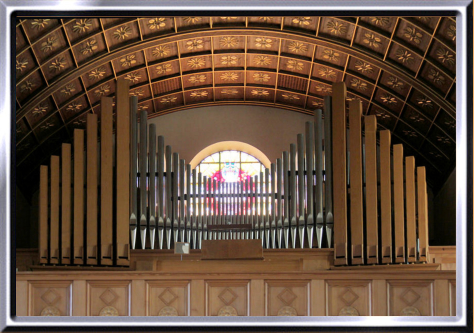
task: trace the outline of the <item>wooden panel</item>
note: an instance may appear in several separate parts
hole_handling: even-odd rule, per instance
[[[265,316],[265,287],[264,280],[250,280],[250,316]]]
[[[189,293],[190,281],[178,281],[146,281],[146,316],[190,316],[189,305]]]
[[[333,174],[338,176],[333,178],[333,195],[334,233],[335,265],[347,265],[347,199],[346,152],[346,114],[345,110],[346,88],[345,83],[333,83],[332,116],[332,132]]]
[[[349,103],[349,120],[350,136],[349,140],[350,162],[350,213],[351,235],[351,264],[356,265],[363,264],[364,262],[363,218],[363,188],[362,175],[363,171],[362,166],[362,127],[361,122],[362,118],[362,105],[360,100],[356,99]]]
[[[60,174],[59,165],[59,156],[51,156],[51,173],[50,177],[51,181],[50,190],[51,188],[50,209],[50,263],[59,263],[59,237],[60,239],[59,230],[59,182]]]
[[[27,316],[28,314],[28,282],[26,281],[17,281],[16,284],[16,316]],[[263,290],[263,286],[262,284],[262,288]]]
[[[263,259],[262,241],[258,239],[250,239],[246,240],[202,240],[202,259]]]
[[[101,190],[100,205],[101,249],[101,265],[113,265],[113,228],[112,224],[113,220],[113,113],[112,98],[103,97],[101,100],[101,138],[100,149],[101,157],[100,164],[101,168],[100,172]]]
[[[306,316],[310,315],[309,306],[309,281],[266,281],[265,285],[266,295],[266,307],[265,316]]]
[[[405,196],[406,202],[406,224],[407,246],[406,250],[407,258],[408,262],[415,262],[417,258],[416,251],[416,224],[415,179],[415,160],[413,156],[405,157],[405,182],[406,192]]]
[[[389,130],[385,130],[380,132],[380,180],[381,196],[380,200],[381,214],[381,257],[381,263],[392,263],[392,196],[391,173],[391,158],[390,154],[391,142],[391,134]]]
[[[87,288],[87,316],[130,316],[130,302],[129,298],[131,285],[131,281],[88,281]]]
[[[450,299],[449,280],[434,280],[434,316],[450,316],[450,307],[446,305],[450,303],[449,297]]]
[[[388,316],[387,307],[387,285],[386,280],[373,280],[372,285],[372,291],[373,313],[370,315],[379,316]]]
[[[87,193],[86,200],[87,209],[86,214],[87,227],[86,228],[87,241],[86,256],[86,263],[89,265],[97,265],[97,245],[98,240],[97,227],[97,220],[98,202],[97,198],[98,194],[98,175],[97,134],[97,114],[87,114],[87,123],[86,127],[87,143],[87,150],[86,154],[87,158],[86,193]]]
[[[117,265],[129,265],[129,220],[130,214],[129,199],[130,191],[129,193],[130,155],[130,128],[129,95],[129,82],[124,79],[117,79],[117,86],[116,101],[117,105],[116,110],[116,173],[115,177],[116,187],[116,243],[116,261]]]
[[[377,123],[375,115],[365,116],[365,161],[366,183],[366,197],[365,201],[366,217],[366,230],[367,264],[373,264],[378,263],[378,214],[377,209],[378,205],[377,190],[377,158],[376,139]]]
[[[312,280],[311,283],[310,305],[311,311],[310,316],[326,316],[326,284],[324,280]]]
[[[456,316],[456,280],[449,280],[449,296],[450,312],[449,316]]]
[[[87,291],[86,280],[75,280],[72,284],[72,297],[73,303],[72,312],[72,316],[86,316],[87,312],[87,306],[86,299]]]
[[[404,231],[405,208],[404,207],[404,191],[403,187],[404,183],[403,170],[404,172],[403,163],[403,145],[398,144],[393,146],[393,180],[394,210],[394,251],[395,255],[394,260],[397,263],[401,263],[405,262]]]
[[[249,288],[249,281],[235,280],[221,280],[219,281],[207,281],[206,284],[207,302],[206,307],[206,316],[248,316],[249,314],[248,302]]]
[[[192,280],[190,284],[191,293],[192,297],[190,297],[191,316],[205,316],[206,314],[205,286],[204,280]]]
[[[48,193],[48,166],[42,165],[40,167],[40,183],[39,206],[39,239],[38,243],[39,251],[39,264],[48,263],[48,203],[49,194]]]
[[[362,280],[327,280],[327,298],[328,316],[367,316],[371,314],[371,301],[370,296],[371,282]]]
[[[419,250],[419,256],[418,260],[423,262],[427,262],[428,258],[428,212],[426,178],[426,172],[425,167],[417,167],[417,199],[418,221],[418,228]]]
[[[72,281],[34,281],[29,284],[30,293],[29,291],[28,310],[28,315],[33,316],[71,316],[71,303]]]
[[[62,147],[61,162],[62,160],[61,174],[62,178],[61,183],[61,208],[62,212],[61,221],[61,264],[71,264],[71,226],[71,155],[71,145],[63,142]]]
[[[84,264],[84,131],[80,129],[75,129],[74,132],[74,218],[73,243],[74,249],[74,264]]]
[[[408,281],[397,281],[393,280],[388,282],[389,290],[389,316],[433,316],[433,298],[432,293],[433,285],[433,281],[418,281],[414,280]]]

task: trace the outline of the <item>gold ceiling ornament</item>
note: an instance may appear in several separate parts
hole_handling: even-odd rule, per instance
[[[254,96],[258,97],[262,97],[269,96],[269,91],[262,89],[255,89],[251,91],[251,94]]]
[[[321,84],[317,84],[315,85],[315,89],[317,92],[328,93],[332,93],[332,88],[329,86]]]
[[[149,19],[147,24],[149,28],[149,29],[154,30],[156,29],[157,30],[166,26],[166,18],[162,17],[158,18],[155,18]]]
[[[227,47],[225,48],[235,47],[238,45],[239,41],[236,37],[226,36],[220,39],[219,43],[221,47]]]
[[[220,60],[221,64],[224,65],[237,65],[237,64],[239,60],[237,56],[222,56]]]
[[[200,83],[204,83],[206,80],[206,76],[204,75],[193,75],[188,78],[188,82],[193,84]]]
[[[140,97],[144,96],[144,91],[141,87],[140,89],[136,89],[132,91],[130,91],[129,96],[135,96]]]
[[[97,80],[101,78],[106,74],[106,70],[104,66],[101,66],[91,71],[88,76],[90,80]]]
[[[441,75],[439,71],[436,70],[431,68],[429,71],[428,78],[429,79],[434,83],[438,85],[441,85],[445,83],[445,78]]]
[[[401,48],[399,48],[396,52],[396,56],[398,60],[399,60],[403,63],[412,64],[414,60],[414,59],[411,53],[407,50],[405,50]]]
[[[301,26],[308,26],[312,22],[312,18],[310,17],[295,17],[292,19],[292,23],[297,24]]]
[[[220,17],[221,20],[227,21],[231,20],[235,20],[239,17]]]
[[[188,50],[192,50],[203,49],[204,45],[203,44],[203,40],[201,39],[193,39],[195,40],[190,40],[186,42],[186,47]]]
[[[92,20],[90,19],[81,19],[77,21],[76,21],[74,26],[73,27],[73,32],[78,34],[83,33],[90,29],[92,25]]]
[[[84,55],[91,53],[96,50],[98,49],[97,42],[95,39],[92,39],[86,42],[85,41],[84,47],[80,49],[80,52]]]
[[[155,67],[157,75],[161,75],[172,71],[172,65],[168,63],[167,64],[159,65]]]
[[[200,22],[203,19],[200,17],[184,17],[183,19],[185,23],[190,24],[192,24]]]
[[[152,56],[157,58],[161,58],[166,56],[170,54],[170,49],[169,45],[160,45],[156,47],[155,47],[152,52]]]
[[[145,111],[149,110],[148,109],[148,105],[139,105],[137,109],[138,112]]]
[[[445,145],[451,145],[451,140],[448,138],[444,136],[438,136],[440,135],[436,136],[436,140],[442,144]]]
[[[256,47],[265,48],[271,48],[273,44],[273,40],[271,38],[265,37],[257,37],[255,40],[255,45]]]
[[[46,41],[41,44],[41,49],[43,53],[46,53],[52,50],[56,47],[58,46],[57,39],[57,37],[49,37]]]
[[[80,117],[82,118],[76,119],[73,123],[74,126],[75,124],[75,127],[79,127],[84,125],[86,123],[86,119],[85,121],[84,117]]]
[[[381,118],[382,120],[391,118],[391,116],[385,112],[378,110],[376,110],[375,113],[376,117]]]
[[[263,66],[270,65],[272,61],[273,60],[270,57],[266,56],[259,55],[261,56],[256,56],[254,59],[254,64],[258,66]]]
[[[188,60],[187,63],[188,66],[194,69],[200,68],[205,66],[206,62],[204,58],[192,58]]]
[[[194,99],[196,99],[203,98],[208,96],[208,91],[194,91],[190,93],[190,97]]]
[[[335,71],[331,69],[326,67],[321,67],[323,68],[319,68],[318,73],[321,77],[328,79],[335,79],[336,77],[336,73]]]
[[[446,49],[442,48],[438,48],[436,52],[436,54],[438,58],[442,63],[446,63],[447,64],[450,66],[454,65],[455,61],[455,59],[454,54],[452,54]]]
[[[134,72],[127,74],[124,78],[129,81],[133,83],[134,83],[138,82],[141,78],[141,75],[137,72]]]
[[[404,29],[404,35],[408,40],[413,42],[416,44],[420,44],[423,35],[419,32],[413,27],[409,26]]]
[[[29,142],[25,142],[21,144],[20,144],[17,149],[17,152],[20,152],[25,150],[30,147],[30,143]],[[22,131],[18,132],[18,129],[17,131],[18,135]]]
[[[64,88],[60,90],[61,93],[66,96],[70,96],[76,89],[74,84],[72,83],[68,84],[64,87]]]
[[[16,70],[20,72],[21,72],[26,68],[28,64],[28,60],[24,58],[21,58],[16,60]]]
[[[387,26],[390,22],[389,18],[387,17],[371,17],[371,22],[376,25],[383,26]]]
[[[35,107],[32,112],[33,115],[37,117],[39,116],[43,116],[48,110],[48,105],[45,103],[41,103]]]
[[[423,96],[416,99],[418,105],[420,105],[422,107],[432,109],[433,107],[433,103],[430,98],[429,100],[428,98]]]
[[[359,79],[352,78],[350,82],[351,86],[359,90],[364,91],[368,89],[367,83],[366,83]]]
[[[287,61],[286,66],[289,69],[299,71],[303,69],[304,65],[303,63],[296,60],[291,59]]]
[[[411,130],[404,130],[402,131],[405,136],[407,137],[411,137],[415,138],[419,136],[416,134],[417,133]]]
[[[323,58],[330,61],[338,61],[340,56],[341,55],[337,52],[333,50],[329,49],[325,49],[323,52]]]
[[[54,125],[54,124],[47,121],[43,123],[40,127],[41,131],[45,131],[55,126]]]
[[[431,17],[423,16],[421,17],[417,17],[417,19],[426,24],[429,24],[431,20]]]
[[[130,67],[136,63],[136,56],[132,54],[120,59],[121,66],[124,67]]]
[[[426,120],[425,119],[421,117],[418,113],[412,113],[409,117],[409,119],[413,121],[415,123],[422,123]]]
[[[239,77],[239,75],[237,73],[233,72],[225,72],[220,75],[220,79],[224,81],[236,81]]]
[[[366,33],[364,34],[365,38],[363,38],[363,42],[371,47],[378,48],[382,45],[381,40],[382,39],[376,36],[372,33]]]
[[[129,36],[132,32],[132,29],[128,26],[122,26],[113,33],[114,38],[118,40],[123,39],[123,40],[129,37]]]
[[[160,103],[165,104],[170,104],[176,102],[178,98],[176,97],[165,97],[160,100]]]
[[[282,94],[282,96],[285,100],[289,101],[293,101],[300,100],[300,97],[296,95],[292,94]]]
[[[452,129],[454,129],[456,126],[456,121],[454,120],[449,120],[444,122],[446,126],[447,126]]]
[[[446,31],[446,34],[452,41],[456,41],[456,25],[454,24],[450,24],[452,25],[449,25]]]
[[[369,74],[373,73],[373,69],[371,65],[360,60],[357,60],[355,63],[355,68],[359,71],[365,74]]]
[[[400,81],[397,77],[391,76],[388,78],[387,85],[395,89],[403,89],[404,87],[404,83]]]
[[[45,26],[49,24],[50,19],[34,19],[31,23],[31,27],[34,29],[39,30],[43,29]]]
[[[291,52],[300,53],[304,53],[308,51],[308,46],[305,44],[297,41],[293,41],[289,44],[288,48]]]
[[[253,79],[258,82],[268,82],[270,79],[271,78],[269,74],[263,73],[254,73],[253,75]]]
[[[337,21],[329,21],[326,26],[330,33],[334,34],[335,35],[345,35],[347,32],[347,26]]]
[[[226,95],[234,95],[238,94],[238,90],[234,89],[222,89],[221,92],[221,94]]]
[[[101,97],[106,95],[106,94],[110,92],[110,85],[108,84],[106,84],[99,87],[99,88],[94,91],[94,93],[97,97]]]
[[[442,155],[434,151],[430,151],[429,154],[430,155],[431,155],[437,159],[438,159],[442,157]]]
[[[36,81],[33,79],[29,79],[31,80],[27,80],[20,86],[20,90],[23,94],[23,92],[31,92],[36,86]]]
[[[273,19],[273,17],[258,17],[259,20],[265,22],[272,21]]]
[[[82,104],[78,102],[75,101],[73,102],[67,106],[66,111],[69,112],[74,112],[74,113],[82,109]]]
[[[323,102],[318,100],[319,101],[312,101],[312,106],[316,107],[317,108],[322,108],[323,106]]]
[[[395,105],[397,104],[397,100],[393,96],[389,94],[384,94],[386,95],[381,96],[381,100],[384,104],[391,105]]]
[[[53,61],[49,67],[50,72],[57,72],[65,68],[66,62],[64,58],[62,57],[58,57]]]

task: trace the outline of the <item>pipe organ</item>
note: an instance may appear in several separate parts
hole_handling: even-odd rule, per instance
[[[374,115],[363,116],[360,100],[350,101],[347,111],[345,83],[334,83],[332,97],[326,97],[323,110],[315,110],[314,121],[305,123],[305,130],[281,157],[258,175],[234,182],[225,182],[207,177],[186,163],[158,134],[154,125],[147,125],[147,112],[138,113],[138,97],[129,97],[127,81],[119,79],[117,86],[115,123],[111,98],[102,97],[99,127],[96,113],[88,115],[86,130],[75,129],[72,146],[64,142],[61,156],[51,156],[51,164],[40,168],[39,248],[41,264],[60,265],[129,266],[131,249],[168,251],[177,242],[189,242],[192,249],[200,249],[203,240],[260,239],[265,249],[334,248],[334,265],[354,265],[426,262],[428,253],[426,172],[424,167],[415,167],[414,157],[403,157],[403,145],[392,145],[389,130],[377,131],[377,121]]]

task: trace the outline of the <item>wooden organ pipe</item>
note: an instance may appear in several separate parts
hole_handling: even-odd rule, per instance
[[[98,241],[98,225],[97,221],[98,211],[98,203],[97,199],[98,193],[98,160],[97,151],[98,139],[97,114],[87,114],[86,134],[87,148],[86,157],[87,155],[87,182],[86,189],[87,193],[86,200],[87,209],[86,220],[87,220],[86,233],[87,244],[86,251],[86,261],[87,265],[97,265],[98,263],[97,251]]]
[[[403,147],[401,144],[393,145],[393,185],[394,207],[394,227],[393,231],[394,237],[394,242],[393,246],[395,254],[394,257],[395,263],[401,263],[405,262],[405,246],[404,242],[405,234],[405,225],[404,227],[405,219],[404,194],[404,178],[403,155]]]
[[[324,192],[325,200],[325,218],[327,246],[332,247],[334,219],[333,208],[333,179],[332,175],[333,173],[332,132],[332,101],[330,96],[326,96],[324,100],[324,165],[325,179],[324,183],[325,193]]]
[[[407,257],[407,262],[416,262],[417,258],[416,249],[416,242],[417,244],[416,235],[416,209],[415,186],[415,160],[413,156],[405,157],[405,191],[406,219],[406,248],[405,252]]]
[[[387,264],[392,262],[392,199],[391,156],[390,152],[391,146],[391,135],[389,130],[380,131],[380,190],[381,196],[380,200],[381,214],[381,227],[380,231],[381,241],[381,263]]]
[[[377,162],[376,137],[377,123],[375,115],[365,116],[365,145],[366,155],[365,159],[366,171],[366,198],[365,202],[366,216],[366,238],[367,242],[366,246],[367,258],[367,264],[374,264],[378,263],[378,215],[377,208],[378,204],[377,191]]]
[[[51,169],[50,167],[51,174],[50,203],[50,255],[50,263],[55,264],[59,263],[59,207],[59,190],[60,192],[59,183],[59,156],[51,156]],[[94,233],[95,237],[98,234]]]
[[[72,226],[71,214],[72,208],[71,203],[72,199],[71,192],[71,145],[66,143],[62,143],[61,162],[61,202],[61,264],[65,264],[67,265],[72,263],[71,238],[71,224]],[[110,223],[113,221],[110,218]],[[112,235],[110,232],[110,239]],[[111,247],[111,240],[110,245]]]
[[[130,225],[131,247],[133,249],[135,249],[138,224],[137,194],[137,174],[138,162],[137,139],[137,100],[134,95],[129,101],[130,105],[130,133],[131,139],[130,144],[131,148],[130,171],[131,175],[130,188]]]
[[[428,210],[427,195],[426,176],[426,172],[425,167],[417,167],[417,200],[418,222],[419,248],[419,255],[418,260],[422,262],[428,262]]]
[[[85,226],[84,219],[84,162],[85,164],[84,155],[84,130],[80,129],[75,129],[74,132],[73,144],[74,156],[74,190],[73,188],[74,196],[74,215],[73,222],[74,220],[73,237],[73,263],[76,264],[81,265],[85,264],[84,257],[85,259],[85,251],[84,242],[85,244],[84,233]],[[40,261],[41,259],[41,252],[40,254]]]
[[[322,240],[324,223],[323,210],[323,128],[322,111],[323,110],[319,109],[315,111],[314,117],[315,159],[315,207],[314,205],[316,240],[318,248],[322,248]]]
[[[48,210],[49,200],[48,181],[48,166],[44,165],[40,165],[40,175],[39,210],[39,237],[38,241],[39,255],[39,264],[45,264],[49,263],[48,242]]]
[[[172,230],[174,243],[178,242],[179,232],[179,217],[178,213],[179,209],[179,197],[180,193],[178,192],[179,172],[179,154],[175,152],[172,156],[172,168],[173,172],[171,176],[172,176],[172,190],[171,194],[172,206]]]

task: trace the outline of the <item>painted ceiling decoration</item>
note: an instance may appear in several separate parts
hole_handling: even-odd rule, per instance
[[[130,81],[131,95],[139,96],[139,110],[146,110],[151,118],[181,110],[210,105],[243,104],[271,106],[309,114],[322,106],[322,98],[331,93],[331,83],[339,81],[347,82],[348,100],[358,98],[362,101],[364,114],[377,114],[379,129],[391,129],[394,143],[403,143],[406,155],[414,154],[418,165],[426,165],[429,183],[435,189],[443,184],[455,165],[456,95],[456,21],[450,17],[162,17],[148,18],[24,18],[19,20],[16,29],[16,154],[17,172],[28,186],[37,183],[39,164],[51,154],[58,151],[62,142],[71,141],[73,128],[85,128],[86,113],[100,113],[99,104],[101,96],[114,96],[116,78],[123,77]]]

